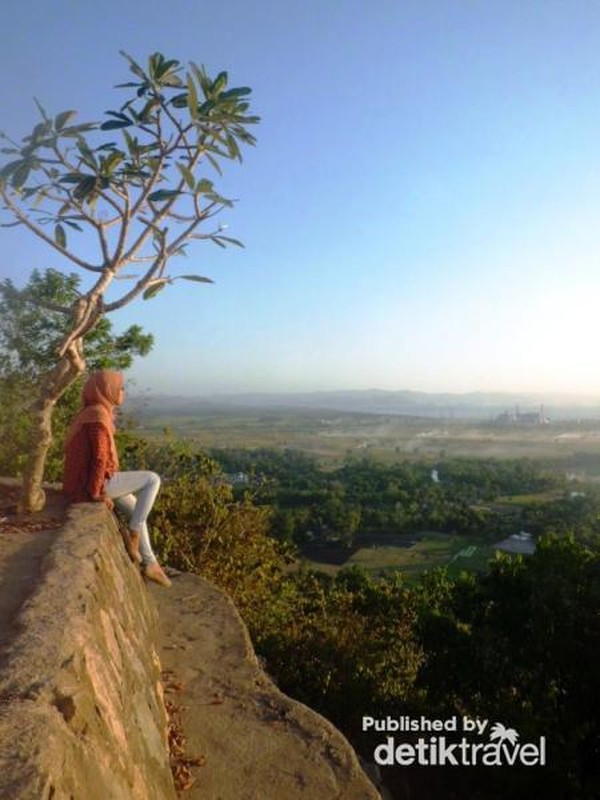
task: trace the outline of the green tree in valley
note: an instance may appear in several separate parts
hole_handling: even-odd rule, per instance
[[[527,558],[502,555],[491,562],[489,573],[478,576],[465,574],[453,584],[440,572],[425,577],[419,588],[419,639],[426,656],[415,687],[424,694],[431,714],[443,715],[462,714],[501,721],[517,729],[525,742],[545,735],[549,750],[547,767],[536,775],[533,770],[498,770],[486,784],[486,793],[477,793],[462,785],[462,794],[454,783],[454,776],[446,776],[446,790],[452,789],[457,796],[495,798],[541,796],[553,798],[597,798],[600,784],[597,766],[600,743],[600,679],[597,666],[600,639],[600,551],[597,545],[587,548],[570,535],[541,537],[534,555]],[[467,770],[456,782],[468,781]]]
[[[52,440],[51,416],[57,400],[85,369],[84,340],[106,314],[116,311],[140,297],[148,299],[179,278],[207,284],[211,280],[198,274],[173,275],[166,271],[173,257],[184,253],[192,240],[208,240],[221,247],[241,243],[224,235],[211,219],[233,202],[220,195],[206,172],[207,167],[220,173],[222,159],[241,159],[240,144],[255,144],[248,127],[259,119],[248,114],[249,87],[228,88],[228,74],[222,71],[214,79],[194,63],[184,72],[180,62],[157,53],[150,56],[146,69],[125,53],[133,79],[119,85],[128,93],[117,109],[106,112],[106,121],[77,123],[71,109],[52,116],[38,103],[41,120],[20,143],[1,133],[6,145],[1,151],[12,159],[0,170],[0,194],[11,225],[21,226],[91,277],[91,285],[72,302],[36,301],[41,308],[63,315],[67,322],[51,368],[42,376],[33,410],[33,429],[24,477],[22,504],[31,510],[43,506],[44,498],[41,486],[47,454]],[[97,258],[88,258],[73,242],[75,236],[86,231],[95,240]],[[116,279],[132,282],[114,299],[106,301],[106,292]],[[26,291],[23,300],[33,299]]]

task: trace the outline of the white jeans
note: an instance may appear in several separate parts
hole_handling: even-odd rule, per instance
[[[151,547],[147,524],[147,519],[160,488],[160,478],[156,473],[148,471],[129,471],[115,473],[105,484],[105,494],[114,500],[117,508],[124,512],[128,519],[130,529],[140,533],[140,552],[142,559],[142,564],[156,563],[157,559]]]

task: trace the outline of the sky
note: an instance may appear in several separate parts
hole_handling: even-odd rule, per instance
[[[600,395],[599,305],[600,301],[600,3],[584,0],[224,0],[97,2],[90,0],[2,0],[0,128],[15,137],[26,135],[37,121],[34,96],[52,113],[77,108],[80,119],[98,119],[121,99],[113,85],[129,78],[121,49],[143,62],[151,52],[205,65],[211,74],[227,69],[231,84],[252,86],[252,110],[261,116],[256,147],[245,150],[243,164],[228,163],[220,187],[239,202],[221,216],[229,235],[243,240],[246,249],[223,249],[198,241],[171,272],[198,272],[215,280],[214,286],[177,282],[152,300],[135,302],[112,317],[116,331],[136,322],[156,336],[152,355],[138,360],[128,375],[139,391],[189,395],[244,391],[299,391],[378,388],[429,391],[557,391]],[[0,229],[0,275],[23,285],[33,268],[73,270],[60,256],[20,228]]]

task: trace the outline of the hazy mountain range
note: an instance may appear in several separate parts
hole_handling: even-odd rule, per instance
[[[521,413],[537,411],[543,406],[544,413],[549,419],[586,418],[600,418],[600,397],[544,393],[524,393],[474,392],[462,394],[375,390],[341,390],[312,392],[258,392],[231,394],[217,394],[195,397],[168,395],[151,395],[130,399],[146,415],[167,414],[176,416],[222,410],[247,409],[332,410],[343,412],[482,420],[488,420],[505,412],[514,412],[517,407]]]

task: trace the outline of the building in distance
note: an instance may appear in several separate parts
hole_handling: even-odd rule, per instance
[[[540,426],[549,424],[550,420],[545,414],[543,405],[541,405],[538,411],[534,412],[521,413],[519,406],[516,405],[514,412],[506,411],[496,417],[494,421],[496,425],[503,426]]]

